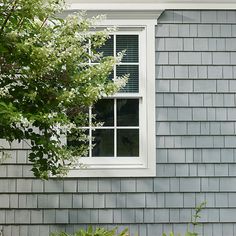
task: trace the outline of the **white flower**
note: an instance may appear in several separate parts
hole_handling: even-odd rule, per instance
[[[113,79],[114,84],[118,87],[121,88],[125,86],[127,82],[128,78],[126,77],[117,77]]]
[[[15,119],[15,120],[13,124],[12,125],[13,128],[15,128],[15,127],[19,129],[24,130],[26,128],[28,128],[32,126],[32,122],[30,121],[25,117],[21,114]]]
[[[0,97],[5,97],[9,96],[9,92],[10,88],[12,90],[14,90],[14,87],[19,87],[23,86],[22,81],[18,80],[15,81],[2,87],[0,87]],[[10,78],[10,79],[14,79],[14,80],[18,78],[19,77],[20,77],[19,75],[15,75],[15,77],[14,78]]]
[[[53,113],[46,114],[43,116],[45,119],[49,119],[57,117],[58,113],[56,112],[51,112]]]

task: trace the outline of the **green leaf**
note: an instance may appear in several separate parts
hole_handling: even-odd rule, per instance
[[[107,30],[90,34],[89,30],[95,19],[89,19],[84,12],[66,19],[56,17],[61,10],[64,0],[52,1],[34,0],[30,1],[5,1],[1,3],[0,9],[14,9],[13,3],[20,4],[16,11],[12,11],[7,19],[6,24],[1,25],[0,40],[0,66],[1,70],[0,91],[0,134],[8,140],[30,140],[32,154],[27,155],[33,166],[32,171],[37,178],[48,179],[50,175],[61,176],[65,175],[70,167],[78,162],[78,158],[84,155],[89,148],[85,145],[80,145],[77,149],[66,145],[62,146],[59,137],[63,133],[63,129],[58,128],[58,135],[55,131],[55,127],[64,127],[71,124],[76,125],[75,131],[85,126],[87,119],[84,115],[87,108],[93,104],[105,94],[112,95],[120,88],[107,78],[116,64],[116,59],[112,57],[101,58],[98,64],[91,66],[85,65],[92,58],[88,50],[90,43],[94,46],[93,51],[96,55],[96,50],[105,42],[109,34]],[[115,231],[98,230],[99,236],[104,233],[108,236],[113,236]],[[77,132],[74,137],[85,142],[84,134]],[[80,231],[80,236],[84,236],[92,232]],[[78,36],[83,32],[83,38]],[[124,236],[126,231],[119,235]],[[4,12],[5,17],[9,12]]]
[[[92,226],[89,226],[87,232],[88,235],[92,235],[93,234],[93,230]]]

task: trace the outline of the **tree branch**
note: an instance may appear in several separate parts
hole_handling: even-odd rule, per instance
[[[0,32],[0,36],[2,34],[5,27],[7,23],[15,9],[16,5],[18,1],[19,0],[15,0],[13,3],[9,13],[6,18],[5,21],[4,21],[2,26],[1,27]]]
[[[48,17],[46,17],[40,27],[40,30],[42,28],[48,19]]]

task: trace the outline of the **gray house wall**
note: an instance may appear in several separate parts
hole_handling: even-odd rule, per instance
[[[36,180],[29,171],[30,167],[26,160],[28,146],[15,144],[11,148],[12,158],[0,165],[0,222],[4,236],[41,236],[48,235],[50,231],[65,230],[70,233],[80,227],[84,227],[89,224],[111,227],[119,225],[123,228],[128,226],[133,236],[136,232],[140,236],[159,236],[164,231],[184,232],[193,212],[193,208],[203,201],[207,201],[207,206],[202,212],[201,224],[197,229],[200,235],[211,236],[236,235],[236,138],[235,133],[236,107],[236,11],[165,11],[159,19],[156,29],[156,110],[157,176],[153,178],[69,178],[46,181]]]

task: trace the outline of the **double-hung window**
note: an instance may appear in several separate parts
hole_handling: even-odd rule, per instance
[[[116,56],[118,52],[125,50],[125,54],[120,63],[115,65],[109,79],[114,79],[116,76],[129,75],[129,79],[125,87],[112,96],[101,98],[89,111],[89,123],[88,127],[84,127],[89,135],[89,153],[87,157],[82,157],[79,161],[85,164],[86,168],[82,169],[74,169],[70,171],[69,176],[73,177],[77,176],[84,177],[90,176],[107,177],[138,176],[151,176],[155,175],[155,158],[155,101],[155,85],[154,62],[153,58],[154,52],[154,42],[147,42],[149,32],[154,40],[154,27],[150,30],[146,25],[130,26],[121,25],[116,32],[112,34],[105,44],[100,50],[102,51],[104,56]],[[97,122],[102,122],[103,126],[96,125]],[[96,122],[92,120],[95,114]],[[147,63],[153,63],[152,65]]]
[[[99,50],[103,51],[106,56],[115,56],[119,51],[126,50],[125,56],[123,57],[122,62],[115,66],[113,72],[109,79],[113,79],[117,76],[121,76],[125,74],[129,74],[129,80],[125,87],[123,88],[114,96],[102,99],[93,106],[91,110],[92,115],[96,115],[96,121],[104,122],[103,127],[89,127],[90,145],[89,156],[92,157],[106,158],[108,162],[117,158],[123,157],[123,159],[132,157],[134,159],[140,157],[142,150],[140,143],[141,135],[142,131],[140,131],[140,108],[142,100],[142,92],[140,91],[143,86],[141,86],[139,77],[141,66],[139,53],[140,39],[140,34],[136,33],[131,34],[129,33],[118,32],[117,34],[113,34],[104,46]],[[92,137],[94,137],[93,143],[92,141]]]

